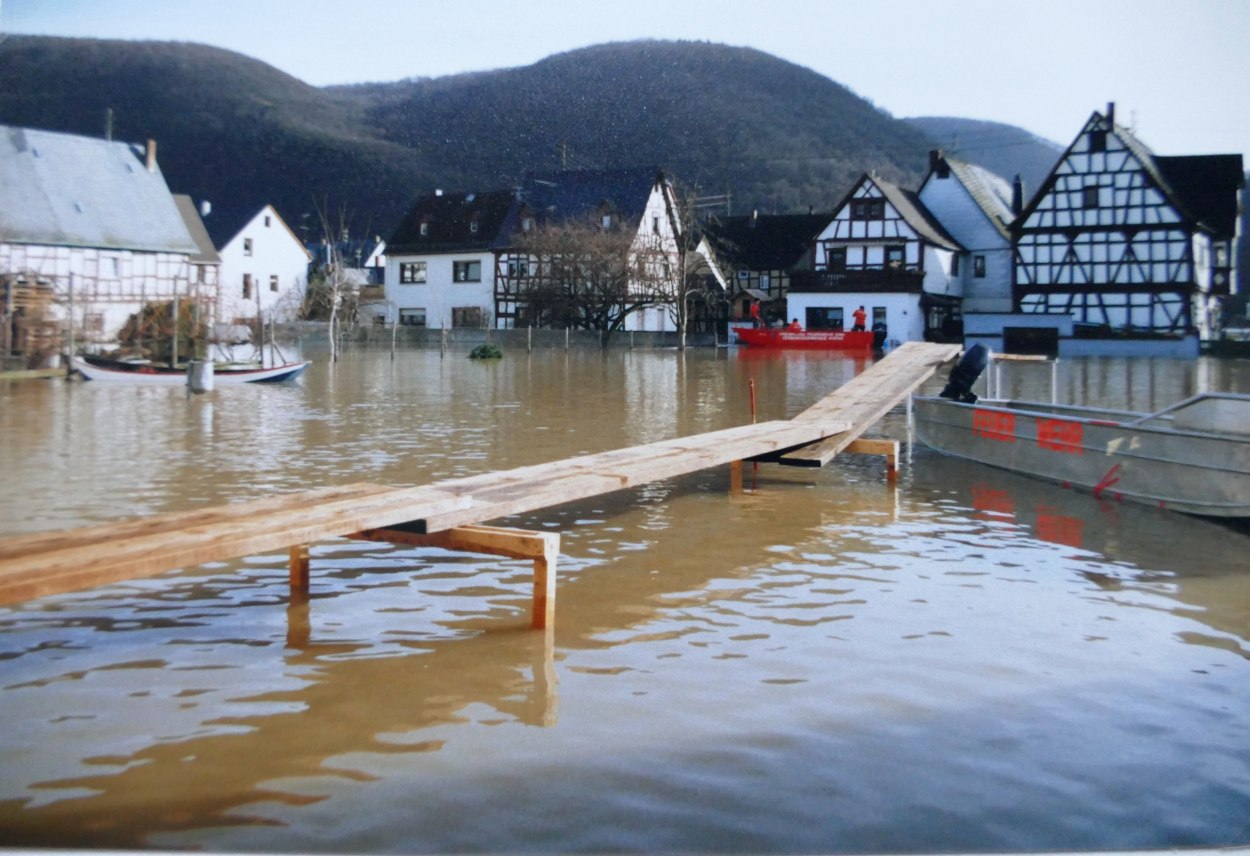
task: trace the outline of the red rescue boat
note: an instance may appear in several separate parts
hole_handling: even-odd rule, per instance
[[[785,328],[767,328],[733,327],[741,342],[749,347],[791,349],[872,350],[875,333],[869,331],[817,330],[796,330]]]

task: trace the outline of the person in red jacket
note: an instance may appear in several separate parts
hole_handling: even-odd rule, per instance
[[[861,304],[853,313],[853,323],[852,332],[866,331],[866,313],[864,308]]]

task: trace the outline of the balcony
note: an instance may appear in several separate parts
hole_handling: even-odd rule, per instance
[[[842,271],[795,271],[790,274],[789,293],[921,293],[924,277],[922,271],[890,268],[882,269]]]

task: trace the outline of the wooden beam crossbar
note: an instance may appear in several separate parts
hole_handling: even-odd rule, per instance
[[[544,532],[479,525],[467,525],[430,534],[420,534],[401,529],[374,529],[353,533],[350,537],[365,540],[386,542],[410,546],[425,546],[457,551],[532,560],[534,571],[531,627],[541,629],[554,625],[557,565],[561,535],[554,532]]]

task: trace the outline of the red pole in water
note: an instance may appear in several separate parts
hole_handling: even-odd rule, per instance
[[[754,379],[750,379],[749,382],[750,404],[750,408],[752,419],[752,424],[756,423],[756,400]]]

